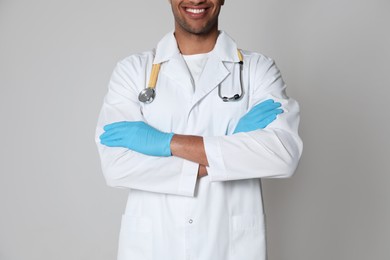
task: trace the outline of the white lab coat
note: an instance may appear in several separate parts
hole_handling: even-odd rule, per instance
[[[99,119],[96,134],[103,172],[108,186],[130,188],[126,211],[122,218],[118,255],[119,260],[266,260],[265,225],[260,178],[278,178],[291,176],[295,170],[302,151],[302,144],[298,135],[299,109],[297,102],[285,95],[285,85],[277,68],[272,60],[260,54],[243,51],[244,61],[243,81],[244,93],[241,101],[224,103],[218,96],[218,84],[221,84],[222,96],[231,96],[239,92],[239,69],[236,43],[225,33],[221,32],[195,89],[185,62],[181,56],[173,32],[166,35],[155,50],[131,56],[118,63],[112,75]],[[152,157],[122,148],[111,148],[100,145],[99,138],[104,125],[119,121],[136,121],[142,120],[161,131],[203,136],[209,165],[208,176],[197,180],[198,164],[176,157]],[[241,117],[255,105],[269,98],[281,102],[284,112],[265,129],[232,135],[236,125]],[[155,100],[149,105],[138,102],[138,94],[147,85],[153,62],[162,64],[157,83]]]

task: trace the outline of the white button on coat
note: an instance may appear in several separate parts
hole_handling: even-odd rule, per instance
[[[232,96],[240,90],[237,44],[225,33],[221,31],[214,49],[209,57],[195,89],[186,65],[178,49],[173,33],[166,35],[155,50],[131,56],[118,63],[112,75],[97,126],[96,139],[104,175],[108,186],[130,188],[126,211],[122,218],[118,255],[118,260],[181,260],[186,259],[209,260],[266,260],[264,211],[262,201],[261,178],[277,178],[290,177],[296,169],[302,150],[302,143],[298,135],[299,109],[297,102],[286,96],[284,83],[278,69],[272,60],[260,54],[242,50],[244,58],[243,84],[244,96],[239,102],[223,102],[218,95],[218,85],[221,84],[222,96]],[[176,157],[165,158],[148,156],[122,148],[110,148],[100,144],[99,139],[103,126],[116,121],[144,121],[161,131],[204,136],[205,149],[209,163],[208,176],[197,180],[198,164]],[[282,103],[283,113],[265,129],[231,135],[240,118],[254,106],[267,99],[272,99]],[[153,62],[162,63],[156,88],[156,98],[150,105],[138,102],[138,93],[147,86]],[[187,216],[193,216],[194,221]]]

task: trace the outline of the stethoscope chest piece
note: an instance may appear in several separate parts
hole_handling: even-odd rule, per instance
[[[156,95],[154,88],[151,88],[149,87],[144,89],[140,92],[138,97],[139,101],[147,104],[151,103],[154,99]]]

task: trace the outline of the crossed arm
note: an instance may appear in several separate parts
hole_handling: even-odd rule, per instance
[[[105,98],[96,129],[96,141],[101,161],[102,171],[107,184],[112,187],[134,189],[160,193],[187,196],[194,196],[196,178],[208,174],[211,182],[228,181],[257,178],[283,178],[291,176],[296,169],[302,150],[302,142],[298,135],[299,113],[299,107],[296,101],[287,97],[285,93],[285,85],[277,68],[271,60],[260,57],[252,60],[249,70],[252,82],[258,83],[250,93],[253,105],[261,100],[274,99],[283,104],[284,113],[268,127],[269,123],[277,117],[277,113],[262,121],[261,103],[255,106],[250,106],[251,110],[240,119],[232,136],[183,136],[172,133],[163,133],[144,123],[143,115],[133,112],[138,110],[137,90],[131,87],[141,83],[134,81],[132,75],[138,75],[141,71],[132,71],[140,67],[120,63],[114,71],[109,86],[109,91]],[[265,105],[273,100],[266,100]],[[246,132],[235,135],[240,132]]]
[[[163,133],[141,121],[133,122],[125,121],[109,124],[104,127],[105,132],[100,137],[102,144],[111,147],[123,147],[141,153],[152,156],[176,156],[199,164],[198,177],[202,177],[208,174],[205,166],[209,166],[202,137],[201,136],[179,135],[172,133]],[[234,133],[251,131],[264,128],[269,124],[276,119],[277,115],[283,112],[280,108],[281,104],[270,99],[259,104],[241,118],[234,132]]]

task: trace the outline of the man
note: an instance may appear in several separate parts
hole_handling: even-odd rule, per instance
[[[149,260],[153,259],[180,260],[188,259],[205,260],[257,260],[266,259],[264,214],[260,178],[278,178],[291,176],[295,170],[302,151],[302,144],[298,135],[299,111],[297,103],[285,95],[285,87],[279,71],[272,60],[260,54],[238,50],[234,41],[225,33],[218,30],[218,16],[224,0],[170,0],[175,22],[175,30],[164,37],[155,50],[131,56],[119,62],[113,73],[99,119],[96,135],[104,175],[109,186],[130,188],[126,211],[122,219],[118,256],[118,260]],[[148,84],[152,89],[156,78],[155,97],[144,103],[140,94]]]

